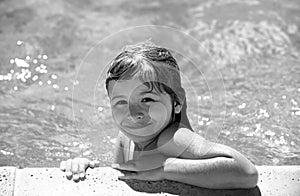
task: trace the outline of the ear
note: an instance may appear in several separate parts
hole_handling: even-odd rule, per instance
[[[175,103],[174,105],[174,109],[176,110],[174,110],[176,114],[180,113],[182,108],[182,105],[179,103]]]

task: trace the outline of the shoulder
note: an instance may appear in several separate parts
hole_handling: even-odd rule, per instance
[[[199,135],[197,134],[193,131],[183,126],[177,125],[179,124],[173,124],[164,130],[160,135],[157,142],[158,150],[163,154],[170,157],[184,157],[185,152],[191,143],[192,140],[197,139],[198,141],[204,139]]]
[[[231,156],[238,153],[235,150],[227,146],[213,142],[207,140],[198,134],[191,130],[185,127],[175,126],[171,126],[166,129],[161,134],[158,140],[157,144],[159,152],[163,154],[168,157],[175,157],[189,159],[201,159],[217,157],[233,157]]]

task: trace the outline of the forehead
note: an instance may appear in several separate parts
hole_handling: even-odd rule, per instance
[[[133,79],[135,80],[119,80],[117,81],[113,80],[108,83],[108,91],[110,96],[113,96],[119,94],[130,94],[134,92],[132,91],[146,91],[150,89],[138,79]]]

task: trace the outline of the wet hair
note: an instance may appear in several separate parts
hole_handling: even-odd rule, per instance
[[[148,41],[124,47],[120,54],[117,55],[111,62],[108,70],[105,84],[108,92],[108,87],[109,81],[114,80],[116,81],[121,80],[125,80],[138,79],[149,88],[149,91],[155,90],[161,93],[166,93],[170,95],[172,102],[172,106],[179,104],[182,106],[180,114],[175,114],[173,107],[172,114],[172,122],[177,122],[183,124],[189,128],[191,128],[190,124],[186,115],[186,101],[185,92],[181,85],[180,69],[175,59],[167,49],[156,45],[149,41]]]

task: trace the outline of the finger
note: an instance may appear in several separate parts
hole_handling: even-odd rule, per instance
[[[87,164],[80,164],[79,167],[78,175],[80,175],[78,177],[82,179],[85,178],[85,171],[87,167]]]
[[[73,174],[73,179],[74,181],[78,181],[79,179],[79,175],[80,174],[77,173]]]
[[[92,168],[97,167],[99,167],[100,163],[98,160],[94,160],[89,162],[89,166]]]
[[[85,173],[79,173],[79,178],[81,179],[85,179]]]
[[[139,179],[139,177],[138,173],[129,173],[131,174],[127,174],[123,176],[119,176],[119,179],[124,180],[135,179]]]
[[[89,160],[83,160],[85,159],[81,160],[80,160],[78,164],[78,173],[80,173],[85,172],[89,164]]]
[[[120,170],[134,171],[138,171],[137,168],[135,168],[134,164],[130,163],[126,163],[122,164],[112,164],[112,168]]]
[[[69,179],[73,178],[72,177],[71,166],[72,168],[72,160],[67,160],[66,165],[65,163],[66,169],[66,177]]]
[[[77,160],[79,159],[73,159],[72,162],[71,171],[73,174],[73,179],[74,181],[78,181],[79,179],[79,169],[80,161]]]
[[[60,169],[63,171],[67,170],[66,169],[66,161],[62,161],[60,164]]]
[[[78,174],[79,169],[79,165],[78,161],[74,160],[70,163],[72,163],[71,166],[71,172],[74,174]]]

